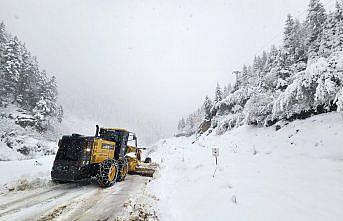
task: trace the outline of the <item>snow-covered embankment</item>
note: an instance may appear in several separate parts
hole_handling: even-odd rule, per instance
[[[160,142],[155,146],[156,150],[151,156],[161,164],[160,176],[151,185],[152,192],[160,198],[159,203],[161,220],[306,220],[343,220],[343,115],[336,113],[330,113],[312,117],[305,120],[298,120],[282,126],[278,131],[275,126],[268,128],[254,128],[245,126],[232,130],[221,136],[203,136],[193,144],[194,138],[172,138]],[[215,161],[211,154],[211,147],[220,147],[219,165],[214,178]]]

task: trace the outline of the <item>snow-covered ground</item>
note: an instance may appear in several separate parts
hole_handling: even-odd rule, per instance
[[[256,128],[245,126],[232,130],[221,136],[210,135],[200,137],[193,145],[194,137],[186,138],[173,138],[161,141],[151,148],[157,150],[151,154],[152,159],[160,163],[160,176],[151,183],[151,192],[159,197],[160,218],[164,221],[181,220],[283,220],[299,220],[306,221],[325,220],[336,221],[343,220],[343,115],[338,113],[331,113],[315,116],[305,120],[299,120],[286,124],[280,124],[282,129],[276,130],[275,126],[267,128]],[[218,147],[220,152],[217,171],[211,148]]]
[[[0,161],[0,176],[1,174],[0,183],[0,193],[2,193],[14,190],[23,190],[35,188],[40,187],[45,185],[49,185],[50,181],[50,173],[55,155],[48,156],[42,157],[35,159],[24,160],[4,161]]]

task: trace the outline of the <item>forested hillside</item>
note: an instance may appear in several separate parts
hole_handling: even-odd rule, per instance
[[[283,43],[279,47],[272,45],[269,51],[265,51],[260,55],[255,57],[252,64],[243,66],[241,70],[234,72],[236,79],[233,85],[229,84],[222,89],[218,83],[215,92],[215,96],[213,100],[206,96],[203,106],[194,113],[188,116],[186,120],[181,119],[178,126],[179,132],[184,135],[188,135],[196,133],[213,132],[221,134],[230,129],[244,124],[260,126],[270,126],[281,120],[290,120],[307,118],[313,115],[333,111],[343,111],[343,0],[336,1],[335,10],[327,12],[320,0],[310,0],[305,21],[300,21],[291,15],[286,18],[283,36]]]
[[[45,141],[38,142],[39,137],[48,135],[54,129],[55,125],[62,121],[63,115],[62,106],[57,103],[57,88],[55,76],[50,77],[45,70],[40,69],[36,58],[32,55],[23,42],[6,31],[4,23],[0,23],[0,122],[1,126],[0,131],[1,140],[0,145],[1,149],[0,154],[0,160],[10,159],[10,156],[17,152],[27,156],[36,152],[43,152],[45,155],[53,151],[44,149]]]

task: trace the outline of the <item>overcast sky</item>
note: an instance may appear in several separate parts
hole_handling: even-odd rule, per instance
[[[68,113],[93,119],[101,124],[126,127],[136,131],[149,142],[156,132],[158,137],[168,135],[174,130],[178,119],[190,113],[200,106],[204,97],[213,94],[216,83],[225,84],[233,80],[232,71],[238,69],[245,63],[251,62],[254,55],[270,47],[271,43],[280,44],[285,18],[288,13],[304,18],[308,0],[119,0],[57,0],[53,1],[43,0],[0,0],[0,20],[4,21],[9,31],[19,37],[38,58],[41,67],[57,77],[61,102]]]

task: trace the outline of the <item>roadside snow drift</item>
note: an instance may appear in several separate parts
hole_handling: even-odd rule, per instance
[[[6,192],[15,190],[20,191],[40,187],[51,184],[50,179],[50,173],[55,155],[50,156],[40,157],[41,158],[27,160],[7,161],[0,161],[0,172],[1,176],[0,181],[0,194]]]
[[[289,123],[280,123],[281,129],[277,130],[275,126],[267,128],[254,128],[245,126],[232,130],[221,136],[210,135],[200,137],[197,141],[194,137],[186,138],[173,138],[161,141],[153,147],[157,150],[151,154],[154,160],[159,161],[161,168],[160,175],[152,184],[151,189],[160,199],[159,204],[162,221],[177,220],[273,220],[307,220],[311,221],[322,220],[339,221],[343,219],[343,115],[336,113],[330,113],[312,117],[305,120],[299,120]],[[216,170],[215,160],[210,149],[214,147],[219,148],[218,166]]]

